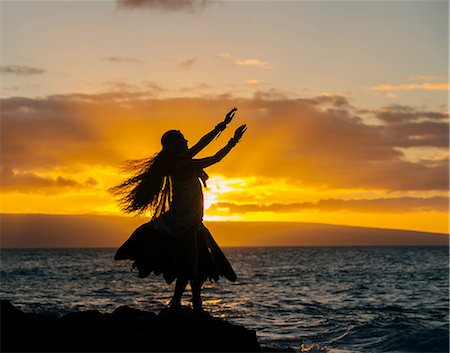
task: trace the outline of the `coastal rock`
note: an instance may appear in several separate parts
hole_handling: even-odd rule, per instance
[[[74,312],[61,316],[26,313],[17,308],[8,301],[1,300],[1,351],[117,351],[143,351],[152,352],[156,351],[177,352],[201,351],[220,352],[261,352],[262,350],[256,339],[256,332],[228,322],[224,320],[206,315],[195,314],[190,308],[184,307],[178,310],[172,310],[164,309],[158,314],[122,306],[110,313],[103,313],[93,310]]]

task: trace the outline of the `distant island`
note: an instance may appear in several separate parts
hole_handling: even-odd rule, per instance
[[[287,222],[205,222],[206,226],[210,229],[221,246],[236,246],[240,247],[253,246],[447,246],[449,242],[449,235],[445,234],[414,231],[334,225],[313,223]],[[0,214],[1,248],[116,248],[126,240],[134,229],[139,225],[148,221],[147,217],[137,218],[117,216],[61,215],[17,214]]]

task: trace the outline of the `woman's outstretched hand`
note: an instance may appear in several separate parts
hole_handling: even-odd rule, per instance
[[[235,107],[229,112],[228,112],[224,120],[224,123],[227,125],[231,122],[234,116],[236,111],[237,111],[237,108]]]
[[[233,139],[235,143],[239,142],[239,141],[242,137],[247,128],[246,124],[242,125],[238,128],[235,131],[235,133]]]
[[[226,127],[232,120],[234,116],[237,109],[235,106],[232,110],[227,113],[225,119],[217,125],[216,126],[215,128],[216,134],[218,130],[218,134],[216,138],[218,138],[218,137],[222,131],[226,129]]]

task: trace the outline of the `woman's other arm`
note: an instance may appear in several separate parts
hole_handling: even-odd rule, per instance
[[[194,159],[193,161],[195,165],[202,169],[210,166],[222,160],[231,150],[239,141],[242,137],[247,128],[246,125],[242,125],[236,130],[233,138],[231,138],[227,145],[216,153],[215,155],[210,157],[199,159]]]
[[[228,112],[224,120],[225,121],[220,122],[214,129],[205,135],[192,147],[189,150],[191,157],[195,156],[197,154],[211,142],[214,138],[215,137],[222,132],[231,121],[237,109],[235,106],[230,112]]]

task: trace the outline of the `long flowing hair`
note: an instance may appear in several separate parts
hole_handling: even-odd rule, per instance
[[[153,220],[163,213],[170,209],[173,198],[173,185],[170,173],[171,164],[172,160],[166,152],[163,150],[152,157],[126,161],[121,169],[125,172],[133,173],[133,175],[120,184],[109,189],[117,198],[122,210],[127,213],[135,213],[139,215],[149,210]]]

